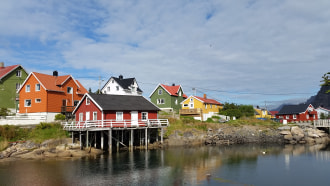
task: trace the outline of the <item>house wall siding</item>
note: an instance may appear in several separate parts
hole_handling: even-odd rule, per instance
[[[9,108],[13,109],[18,108],[18,106],[16,100],[16,91],[16,83],[22,84],[24,82],[28,75],[22,67],[18,67],[10,73],[4,77],[2,79],[0,82],[0,108]],[[18,77],[17,78],[16,73],[19,69],[21,72],[21,77]]]
[[[97,112],[97,120],[102,120],[102,113],[100,109],[96,106],[94,102],[90,101],[90,104],[88,105],[86,105],[86,96],[82,101],[79,107],[75,113],[75,120],[78,121],[79,121],[79,114],[82,113],[83,113],[83,119],[85,122],[86,118],[86,113],[89,112],[90,112],[90,120],[94,119],[93,118],[93,112]]]

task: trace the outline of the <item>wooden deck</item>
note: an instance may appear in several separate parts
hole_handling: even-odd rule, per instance
[[[125,120],[121,121],[113,120],[96,120],[84,121],[62,122],[63,129],[69,131],[97,131],[113,129],[116,130],[121,130],[139,128],[161,128],[169,126],[169,124],[168,119],[151,119],[146,121],[138,120]]]
[[[321,119],[319,120],[315,120],[314,123],[314,127],[329,127],[330,129],[330,119]]]

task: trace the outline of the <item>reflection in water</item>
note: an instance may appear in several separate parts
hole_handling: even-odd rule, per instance
[[[174,148],[162,150],[124,152],[108,155],[107,154],[97,157],[92,157],[73,160],[69,159],[37,161],[22,161],[0,162],[0,185],[220,185],[290,185],[294,184],[305,185],[310,182],[325,184],[327,177],[323,175],[330,170],[330,166],[325,166],[330,160],[330,150],[320,146],[296,146],[242,145],[237,145],[233,146],[224,146],[184,148]],[[307,181],[303,175],[308,173],[311,178]]]

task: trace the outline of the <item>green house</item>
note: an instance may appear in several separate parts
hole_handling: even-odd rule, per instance
[[[158,106],[161,110],[168,111],[180,111],[178,110],[182,108],[181,107],[180,103],[188,97],[184,94],[184,93],[181,86],[173,84],[172,86],[165,85],[163,84],[159,84],[151,94],[149,97],[150,97],[151,102]]]
[[[19,109],[18,108],[19,99],[18,101],[18,95],[16,92],[24,82],[28,75],[25,69],[20,65],[15,65],[4,67],[4,62],[0,62],[0,108],[7,108],[14,112]]]

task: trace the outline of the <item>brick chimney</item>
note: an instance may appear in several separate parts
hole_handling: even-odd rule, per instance
[[[203,96],[204,99],[207,99],[207,97],[205,93]]]
[[[4,62],[0,62],[0,68],[4,68]]]

